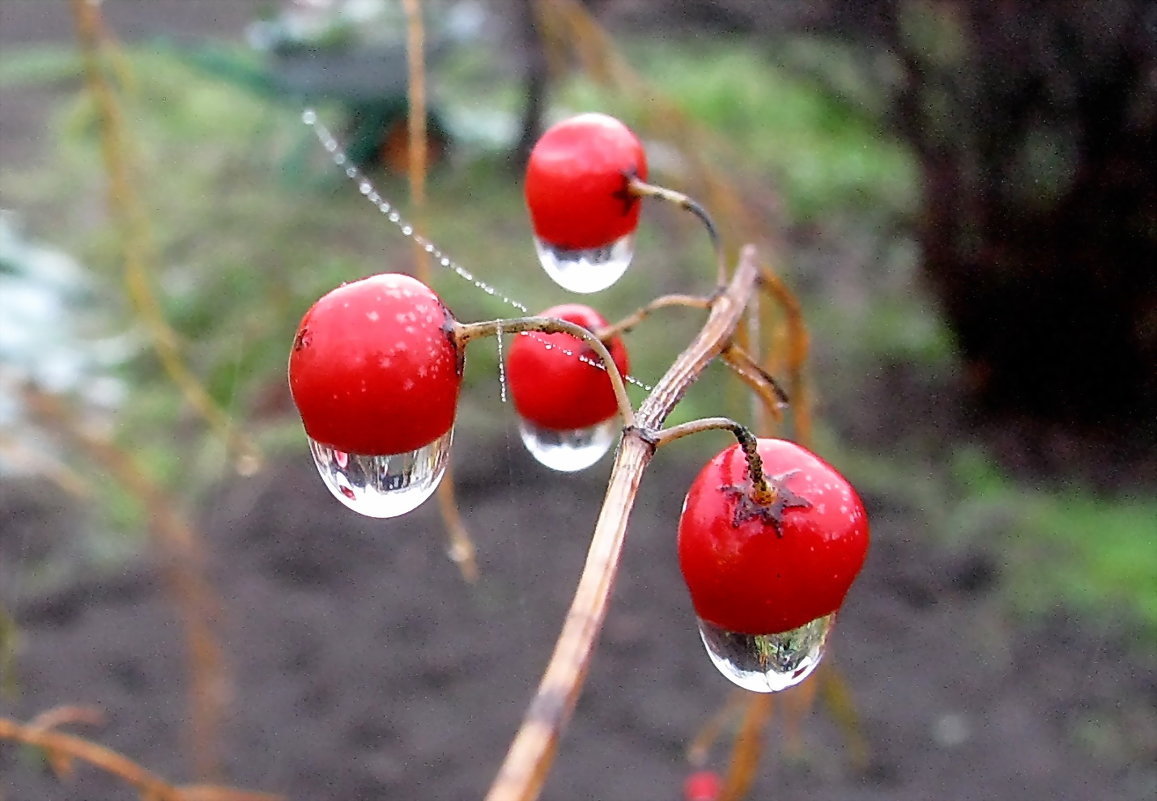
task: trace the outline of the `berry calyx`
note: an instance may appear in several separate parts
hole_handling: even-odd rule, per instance
[[[516,410],[523,419],[543,428],[559,431],[585,429],[608,420],[618,412],[618,406],[610,377],[593,349],[585,342],[567,333],[530,332],[515,338],[509,350],[506,367],[509,386]],[[545,310],[536,316],[559,319],[579,325],[594,333],[609,324],[597,311],[583,304],[563,304]],[[626,374],[629,366],[627,351],[620,337],[614,336],[605,344],[621,374]]]
[[[773,498],[768,504],[755,501],[747,461],[739,444],[720,452],[698,474],[687,493],[678,528],[679,562],[698,617],[730,632],[760,636],[790,631],[838,610],[863,564],[869,541],[869,527],[863,504],[851,485],[830,465],[796,443],[775,439],[758,439],[757,448]]]
[[[399,454],[417,450],[447,433],[453,425],[462,375],[463,352],[455,337],[453,317],[436,293],[415,278],[402,274],[381,274],[345,284],[325,295],[308,310],[297,329],[289,361],[289,387],[307,433],[314,441],[348,453],[371,455]]]
[[[599,113],[584,113],[557,123],[542,135],[531,152],[526,173],[525,196],[534,231],[538,238],[562,250],[580,250],[603,247],[632,232],[638,225],[640,199],[629,191],[630,178],[647,179],[647,165],[643,147],[631,130],[615,118]]]

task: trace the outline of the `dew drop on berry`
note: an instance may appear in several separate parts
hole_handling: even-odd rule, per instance
[[[814,620],[796,629],[776,634],[754,635],[732,632],[701,619],[697,622],[700,634],[712,663],[729,680],[746,690],[763,693],[778,692],[802,682],[818,665],[824,652],[826,639],[835,622],[835,613]]]
[[[326,486],[337,499],[354,511],[372,518],[392,518],[408,513],[423,503],[436,489],[447,467],[453,432],[452,428],[446,434],[420,449],[404,453],[385,455],[364,455],[347,453],[309,439],[309,446],[316,466]]]
[[[635,247],[633,232],[602,247],[574,250],[560,248],[536,237],[534,241],[539,260],[548,275],[560,286],[569,291],[582,294],[598,292],[612,285],[622,277],[633,258]]]
[[[519,432],[524,445],[534,458],[543,465],[559,472],[576,472],[590,467],[605,455],[615,440],[620,428],[617,416],[589,428],[570,430],[555,430],[541,427],[524,419],[519,419]]]

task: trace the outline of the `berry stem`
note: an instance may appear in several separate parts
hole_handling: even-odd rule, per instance
[[[632,427],[635,423],[635,413],[627,394],[625,381],[607,348],[598,336],[581,326],[561,319],[540,317],[523,317],[456,325],[456,335],[459,346],[463,347],[474,339],[508,333],[538,332],[545,333],[565,333],[583,341],[595,351],[599,361],[591,363],[606,370],[610,379],[624,427]],[[575,358],[584,358],[579,354],[575,353]]]
[[[733,343],[722,351],[721,356],[726,364],[761,398],[767,411],[778,421],[782,419],[783,411],[789,404],[789,397],[774,377],[764,370],[758,361],[737,344]]]
[[[626,317],[619,321],[595,332],[600,339],[605,341],[613,337],[630,331],[652,313],[659,309],[678,306],[701,309],[710,309],[711,298],[680,294],[671,294],[658,297]]]
[[[724,252],[716,224],[705,207],[684,193],[645,182],[634,176],[628,176],[628,192],[637,197],[650,197],[672,203],[696,216],[704,225],[711,241],[717,264],[717,284],[721,287],[727,283],[727,270]]]
[[[620,560],[627,523],[644,470],[655,450],[646,433],[659,428],[684,394],[731,339],[756,288],[758,269],[754,247],[743,249],[739,262],[727,285],[712,299],[709,317],[696,337],[681,353],[641,405],[637,416],[639,427],[626,427],[581,576],[550,661],[485,801],[532,801],[538,797],[556,753],[559,739],[575,708],[606,614]],[[503,321],[505,331],[510,323]]]
[[[650,440],[657,448],[692,434],[713,430],[729,430],[736,438],[744,454],[752,487],[752,502],[765,507],[776,500],[776,491],[768,483],[761,458],[757,449],[757,439],[751,431],[740,423],[725,417],[710,417],[691,421],[660,430],[651,434]]]

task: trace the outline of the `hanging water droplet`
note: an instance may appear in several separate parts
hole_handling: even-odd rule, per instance
[[[609,450],[619,431],[618,416],[588,428],[573,430],[553,430],[538,426],[523,419],[519,420],[519,430],[523,443],[532,456],[543,465],[560,472],[577,472],[594,464]]]
[[[625,272],[631,261],[635,249],[634,234],[631,233],[605,246],[591,249],[571,250],[562,249],[536,238],[534,242],[539,259],[546,272],[557,284],[571,292],[586,294],[600,291],[614,284]]]
[[[316,466],[325,484],[334,496],[349,508],[366,516],[377,518],[397,517],[415,509],[433,494],[446,470],[453,429],[426,446],[406,453],[387,455],[363,455],[347,453],[309,439],[309,445]]]
[[[835,622],[835,612],[790,631],[765,635],[753,635],[731,632],[701,619],[698,622],[700,635],[712,662],[723,675],[737,685],[751,691],[764,693],[777,692],[800,683],[816,668],[824,652],[825,640]]]

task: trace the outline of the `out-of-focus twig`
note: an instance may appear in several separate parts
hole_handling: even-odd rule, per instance
[[[175,786],[120,753],[86,739],[53,730],[56,724],[75,721],[75,707],[63,709],[64,714],[58,714],[58,710],[51,710],[26,725],[7,718],[0,718],[0,739],[25,744],[41,749],[53,770],[63,779],[72,774],[74,761],[81,761],[122,780],[136,789],[146,801],[283,801],[282,796],[206,784]]]
[[[756,292],[758,270],[754,248],[745,248],[728,286],[712,300],[709,318],[692,342],[683,350],[640,407],[634,421],[625,427],[579,584],[549,662],[503,764],[486,797],[487,801],[532,801],[538,797],[553,760],[562,731],[568,723],[583,684],[606,613],[616,577],[629,515],[644,472],[655,448],[654,433],[705,368],[729,342],[741,320],[748,299]]]
[[[747,703],[740,729],[736,737],[730,763],[718,801],[738,801],[746,796],[754,780],[762,753],[764,733],[770,720],[774,705],[775,696],[768,694],[752,694]]]
[[[783,327],[784,347],[776,347],[774,342],[766,349],[763,364],[765,371],[770,374],[775,374],[781,370],[787,375],[787,392],[790,398],[795,439],[807,448],[812,446],[813,432],[811,400],[805,378],[805,369],[809,353],[810,339],[800,302],[778,274],[766,263],[762,263],[760,277],[762,287],[784,314]],[[774,330],[768,330],[765,336],[775,336]]]
[[[228,416],[214,401],[202,383],[186,365],[179,352],[177,335],[169,325],[160,304],[151,287],[150,273],[155,257],[147,216],[136,191],[122,111],[105,63],[105,53],[116,51],[104,26],[99,4],[85,0],[72,0],[73,17],[83,59],[86,86],[94,101],[99,117],[99,132],[104,162],[109,182],[108,192],[110,211],[119,231],[123,262],[123,280],[128,297],[145,328],[162,367],[190,404],[223,440],[234,458],[237,469],[244,474],[255,472],[260,466],[260,451],[254,442],[232,424]]]
[[[408,170],[407,174],[413,213],[419,230],[426,231],[427,179],[429,164],[429,142],[425,53],[425,28],[420,0],[402,0],[407,22],[407,58],[408,80],[407,88]],[[464,579],[471,583],[477,581],[478,569],[473,541],[459,511],[454,490],[453,470],[448,468],[437,490],[437,501],[448,540],[448,552],[452,560],[457,564]],[[417,277],[426,284],[431,282],[431,254],[415,239],[412,243]]]
[[[420,230],[425,230],[426,184],[429,157],[428,148],[426,74],[425,63],[425,30],[420,0],[402,0],[407,22],[407,35],[406,44],[408,77],[407,92],[407,118],[408,140],[407,156],[408,178],[413,214]],[[415,239],[413,245],[417,277],[426,284],[430,283],[430,256]]]
[[[191,744],[198,775],[214,777],[219,771],[219,730],[230,693],[223,655],[216,628],[219,609],[218,596],[206,577],[205,556],[202,536],[178,510],[172,498],[145,473],[133,456],[109,440],[85,429],[74,410],[59,398],[30,387],[24,387],[20,398],[32,420],[65,440],[69,446],[103,468],[140,503],[150,518],[149,529],[169,585],[169,589],[182,620],[190,668],[189,710]]]

